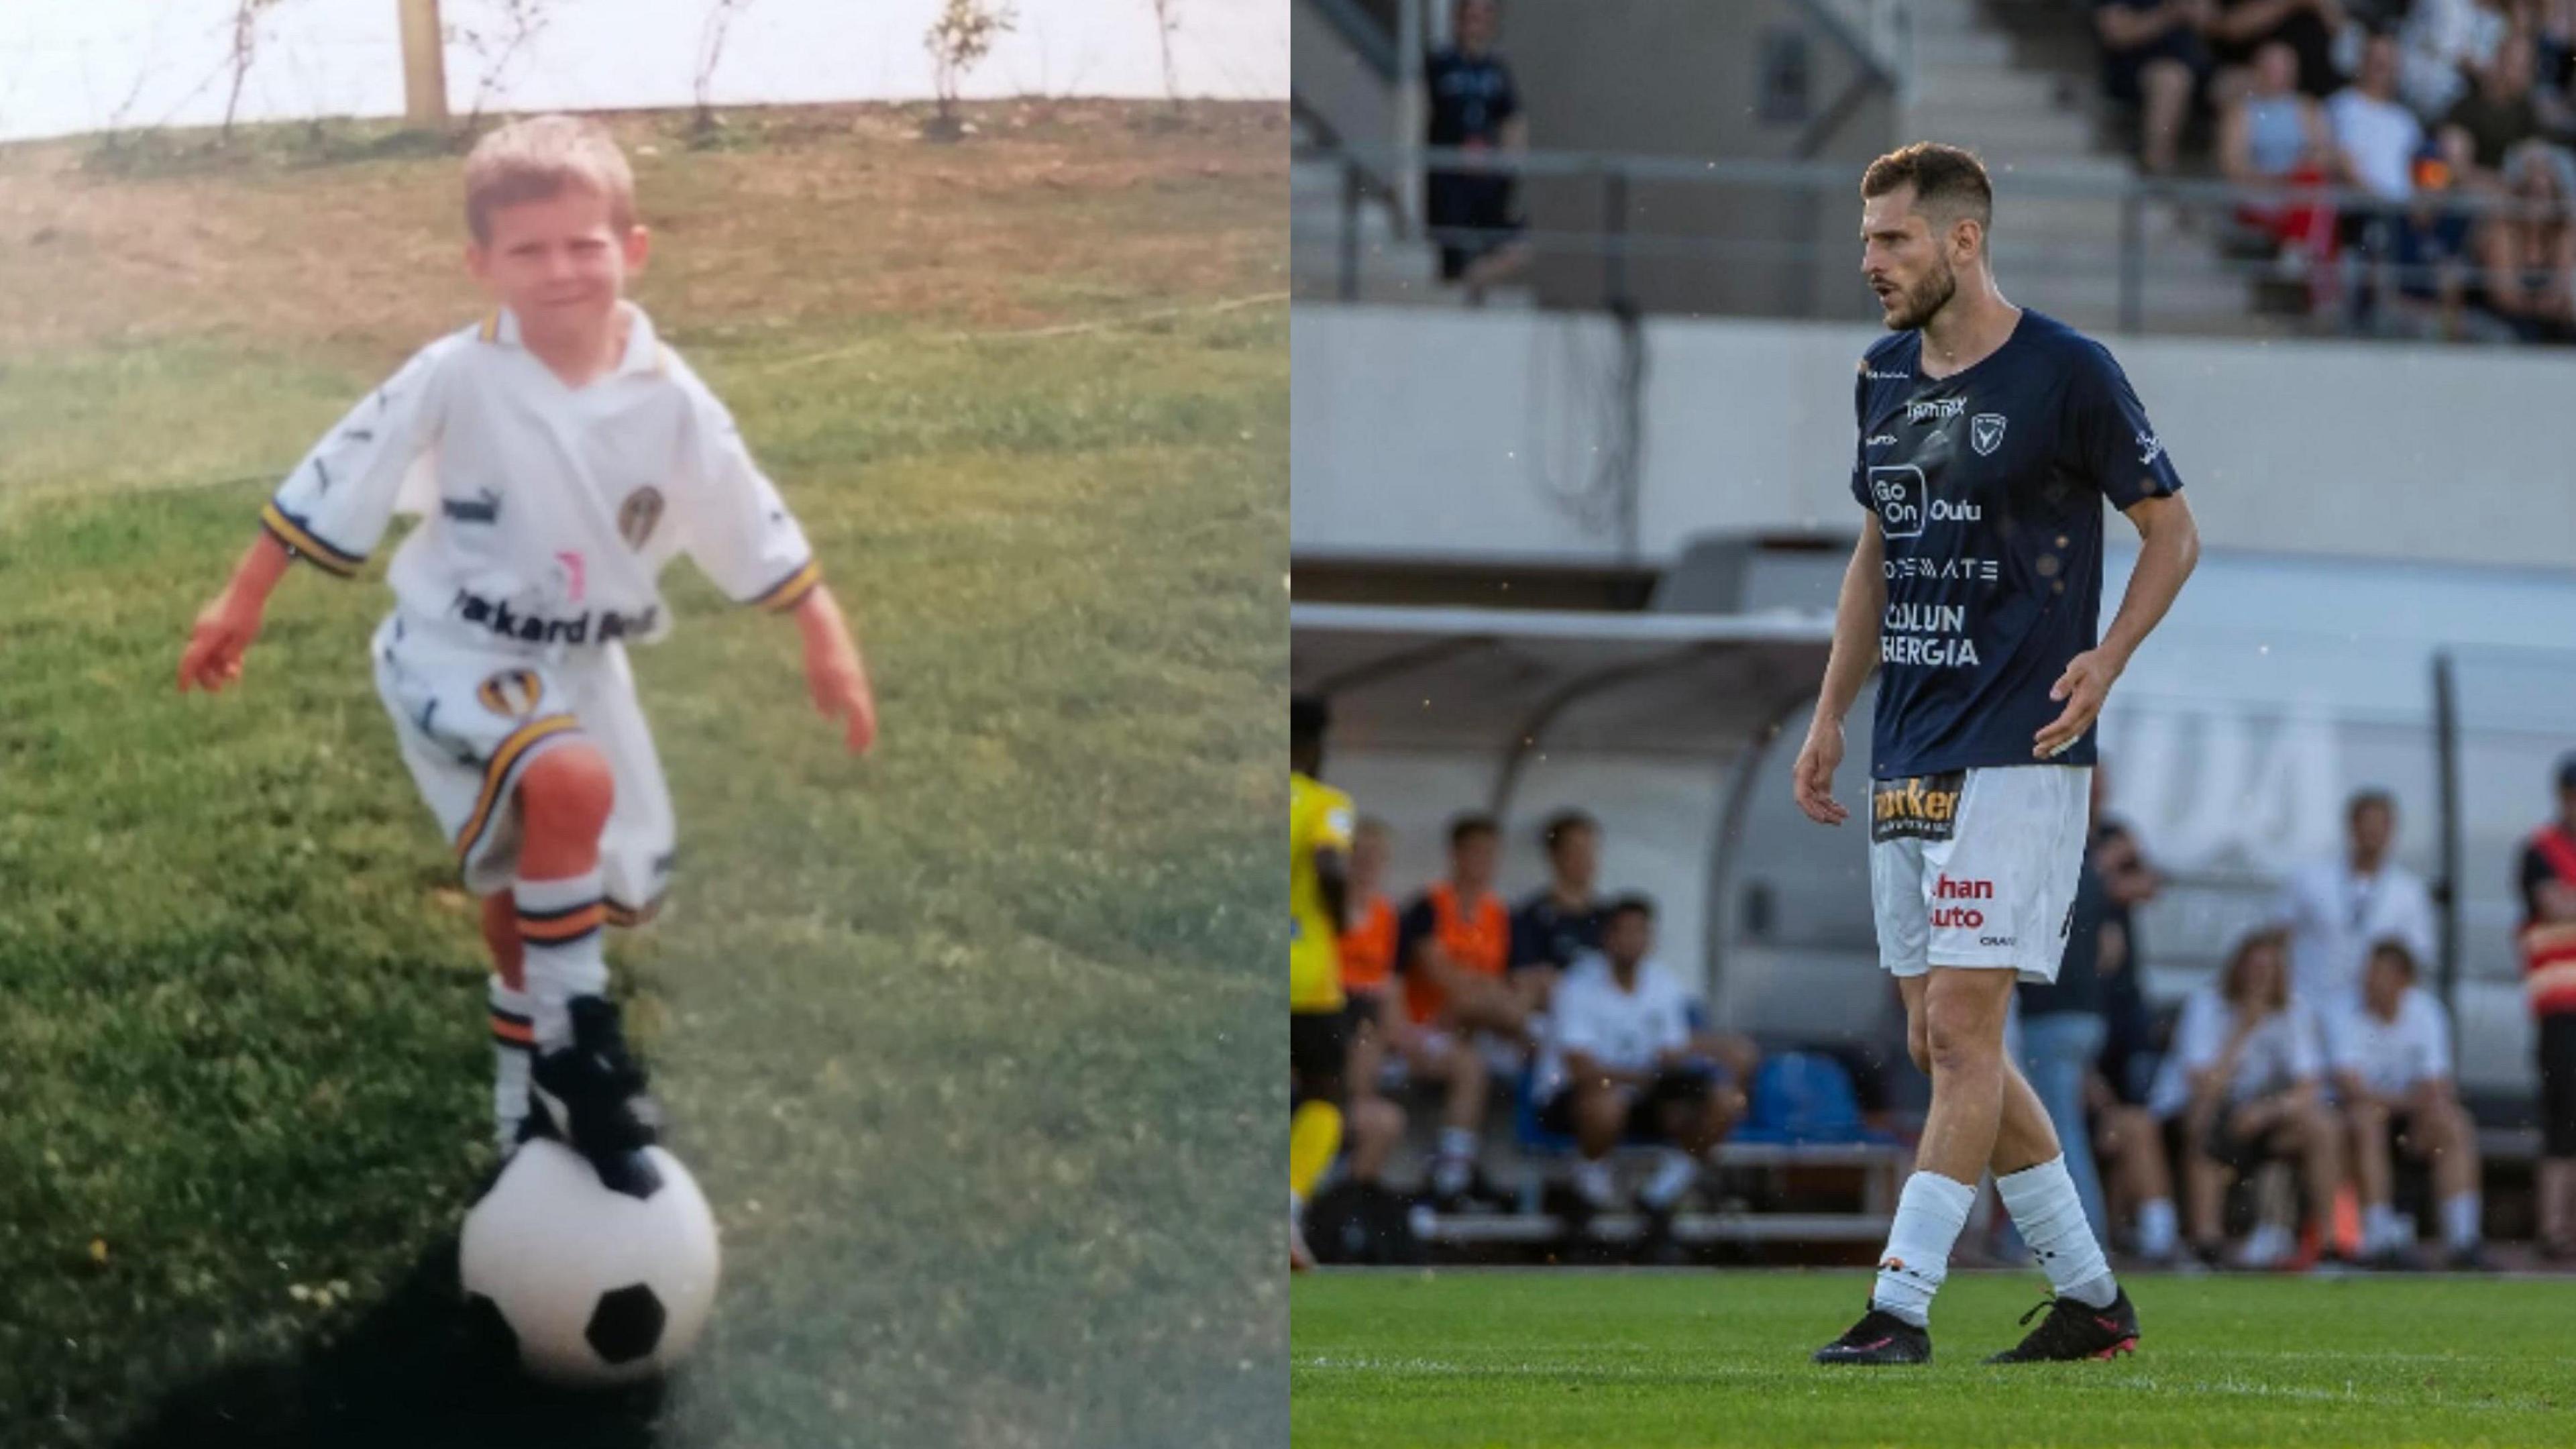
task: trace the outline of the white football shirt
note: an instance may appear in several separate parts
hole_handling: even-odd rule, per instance
[[[2437,947],[2436,920],[2428,886],[2422,878],[2403,866],[2385,862],[2373,876],[2358,875],[2344,859],[2314,861],[2291,872],[2273,909],[2273,920],[2289,929],[2292,990],[2320,1011],[2334,1013],[2357,1001],[2368,952],[2375,942],[2392,937],[2405,941],[2421,968],[2432,965]]]
[[[2362,1007],[2337,1015],[2331,1035],[2331,1059],[2335,1068],[2354,1074],[2371,1092],[2384,1097],[2402,1097],[2421,1081],[2447,1079],[2452,1073],[2449,1021],[2441,1003],[2420,987],[2408,987],[2400,997],[2395,1018],[2385,1022]]]
[[[507,653],[534,653],[661,637],[670,623],[656,580],[670,559],[685,552],[729,597],[746,604],[792,608],[820,577],[800,527],[752,459],[725,406],[656,334],[641,308],[623,302],[631,335],[616,369],[574,390],[520,344],[517,318],[506,308],[428,345],[344,418],[296,467],[263,511],[263,525],[298,555],[335,574],[351,575],[375,548],[396,511],[424,517],[398,550],[387,577],[407,624]]]
[[[2224,1096],[2229,1104],[2246,1101],[2322,1076],[2325,1064],[2324,1049],[2313,1012],[2294,994],[2286,1010],[2271,1015],[2253,1030],[2242,1048]],[[2175,1115],[2189,1103],[2191,1074],[2215,1064],[2235,1028],[2235,1013],[2213,984],[2204,984],[2186,996],[2166,1062],[2150,1094],[2149,1110],[2159,1118]]]
[[[1686,1045],[1691,1040],[1696,1012],[1694,1000],[1673,974],[1651,959],[1639,964],[1633,990],[1622,990],[1604,957],[1595,951],[1578,959],[1551,991],[1548,1034],[1538,1075],[1538,1096],[1545,1098],[1562,1089],[1566,1079],[1565,1054],[1580,1050],[1605,1067],[1623,1071],[1650,1071],[1659,1052]]]

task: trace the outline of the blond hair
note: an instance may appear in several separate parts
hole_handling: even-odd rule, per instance
[[[593,122],[565,114],[547,114],[512,122],[486,135],[476,144],[465,163],[467,225],[477,243],[489,244],[492,215],[500,208],[554,197],[570,186],[588,189],[608,200],[613,225],[622,233],[635,223],[634,179],[627,159],[606,130]]]

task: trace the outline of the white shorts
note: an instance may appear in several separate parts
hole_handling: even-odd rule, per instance
[[[2064,953],[2089,824],[2090,767],[2033,764],[1872,782],[1870,865],[1873,903],[1882,965],[1897,977],[1919,976],[1935,966],[2015,969],[2024,981],[2054,982]]]
[[[578,739],[602,751],[614,776],[615,802],[601,842],[605,894],[611,923],[633,925],[650,916],[661,900],[671,867],[675,823],[669,795],[622,646],[614,643],[542,659],[483,648],[432,633],[396,614],[382,623],[370,644],[380,698],[393,718],[404,760],[453,847],[466,889],[487,896],[511,888],[521,839],[516,783],[528,764],[548,749]]]

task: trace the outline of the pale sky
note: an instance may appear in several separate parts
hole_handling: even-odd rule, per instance
[[[129,126],[210,124],[220,119],[229,82],[226,54],[234,0],[0,0],[0,140]],[[713,90],[718,104],[923,99],[931,94],[931,66],[921,41],[940,0],[746,0],[730,30]],[[691,104],[702,34],[714,0],[538,0],[546,28],[503,68],[488,110],[616,108]],[[243,90],[245,119],[397,114],[402,107],[396,0],[281,0],[263,23],[259,57]],[[967,95],[1160,96],[1164,89],[1151,0],[1017,0],[1019,26],[967,80]],[[1286,0],[1175,0],[1174,64],[1184,96],[1282,100],[1288,95],[1290,51]],[[468,108],[491,63],[466,42],[450,41],[446,69],[452,107]],[[501,30],[503,0],[443,0],[442,17],[451,29]]]

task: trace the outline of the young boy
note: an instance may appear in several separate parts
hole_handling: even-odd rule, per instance
[[[876,733],[873,698],[858,652],[797,523],[752,460],[727,411],[621,294],[648,254],[626,159],[602,129],[564,115],[518,121],[485,137],[466,161],[467,266],[497,305],[480,323],[432,342],[333,429],[294,470],[261,513],[262,527],[223,591],[198,615],[179,667],[179,686],[217,690],[237,680],[270,592],[295,557],[343,578],[359,570],[397,510],[422,515],[388,570],[396,604],[370,645],[376,682],[412,776],[452,842],[467,887],[482,897],[497,1061],[496,1112],[504,1152],[528,1135],[556,1135],[604,1165],[655,1140],[657,1122],[608,997],[602,926],[640,924],[659,906],[670,865],[675,823],[623,645],[660,638],[669,624],[655,581],[671,557],[685,552],[729,597],[796,617],[813,701],[863,754]]]

